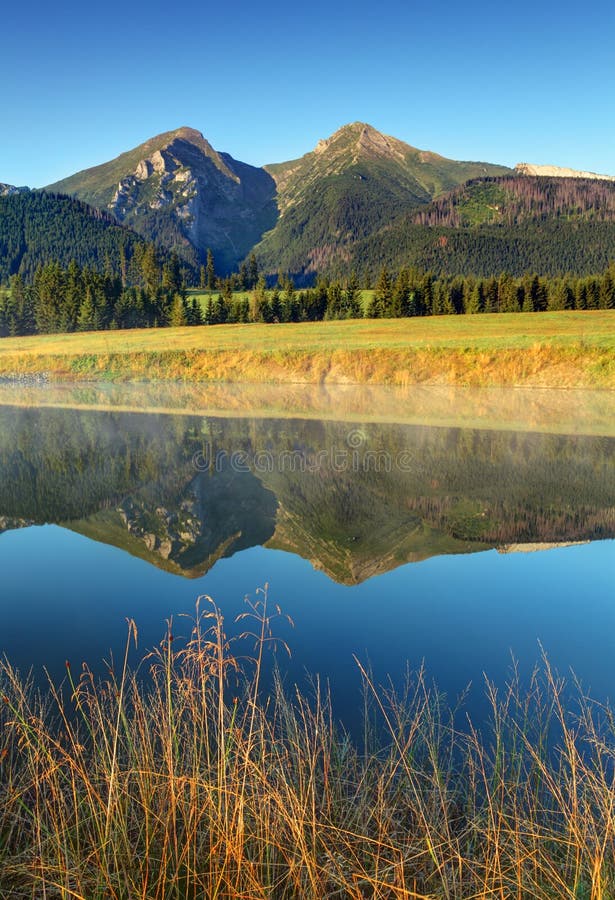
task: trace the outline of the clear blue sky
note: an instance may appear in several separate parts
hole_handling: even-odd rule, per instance
[[[271,0],[255,3],[194,2],[133,4],[111,0],[89,7],[81,0],[53,4],[24,0],[4,7],[0,51],[0,181],[40,187],[78,170],[105,161],[160,132],[186,124],[201,130],[216,148],[256,165],[299,157],[342,125],[360,119],[413,145],[457,159],[478,159],[512,165],[520,161],[557,164],[615,175],[615,4],[601,0],[585,6],[552,0],[523,0],[500,6],[486,0],[384,0],[369,4],[356,0],[311,0],[307,5]]]

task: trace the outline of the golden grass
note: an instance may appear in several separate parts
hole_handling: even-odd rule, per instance
[[[261,685],[263,653],[272,636],[265,602],[250,607],[246,627],[255,638],[253,660],[242,667],[225,635],[223,619],[211,603],[197,616],[189,643],[179,650],[170,634],[146,660],[152,677],[148,689],[125,661],[100,684],[86,671],[63,691],[51,685],[47,699],[37,698],[5,661],[0,668],[2,703],[0,741],[0,896],[20,900],[27,897],[132,900],[136,898],[399,898],[463,900],[486,897],[607,900],[615,892],[615,723],[609,711],[596,707],[577,690],[575,717],[566,710],[564,687],[546,664],[522,693],[515,678],[500,694],[488,685],[493,720],[484,735],[470,725],[457,731],[454,718],[420,672],[410,677],[403,695],[376,689],[367,671],[359,665],[366,696],[365,734],[360,746],[334,726],[328,696],[316,688],[311,699],[298,692],[286,696],[278,681],[268,697]],[[381,732],[369,724],[377,716]]]
[[[239,381],[293,383],[341,383],[515,385],[615,388],[615,311],[571,312],[536,314],[510,314],[394,320],[360,320],[278,325],[234,325],[194,328],[140,330],[3,339],[0,343],[0,376],[45,372],[55,379],[188,379],[198,381]]]

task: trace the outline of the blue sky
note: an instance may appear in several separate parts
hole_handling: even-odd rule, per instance
[[[216,148],[255,165],[295,158],[342,125],[360,119],[417,147],[458,159],[478,159],[512,165],[520,161],[550,163],[615,175],[615,6],[602,0],[587,6],[521,0],[504,7],[478,0],[464,2],[381,0],[379,4],[333,0],[315,0],[303,5],[270,0],[260,3],[155,3],[133,5],[115,0],[89,8],[79,0],[44,5],[25,0],[3,10],[0,76],[3,103],[0,121],[0,181],[37,187],[111,158],[158,133],[186,124],[201,130]]]

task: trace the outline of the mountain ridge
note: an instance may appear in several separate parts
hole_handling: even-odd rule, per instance
[[[205,264],[208,250],[213,250],[217,275],[233,273],[253,252],[261,271],[272,278],[279,271],[291,274],[298,284],[310,283],[317,274],[339,278],[352,269],[373,278],[382,265],[417,265],[448,273],[450,253],[440,251],[450,237],[459,248],[449,273],[455,274],[461,265],[475,272],[486,270],[481,258],[488,258],[490,269],[520,271],[545,256],[542,248],[535,252],[522,235],[505,235],[508,225],[496,217],[501,228],[492,234],[477,233],[478,257],[467,235],[459,245],[457,233],[434,235],[415,223],[415,213],[429,212],[433,204],[454,196],[463,184],[505,176],[544,179],[550,172],[553,180],[590,175],[595,184],[615,181],[615,176],[599,176],[574,170],[518,164],[517,169],[485,162],[451,160],[431,150],[422,150],[378,130],[366,122],[356,121],[344,125],[298,159],[255,167],[214,148],[201,131],[185,125],[153,137],[105,163],[81,171],[49,186],[48,190],[67,193],[115,216],[119,222],[194,264]],[[565,246],[567,224],[557,211],[548,223],[562,230],[560,245]],[[602,251],[597,258],[610,253],[611,237],[597,235]],[[542,239],[540,234],[530,237],[534,245]]]
[[[459,162],[413,147],[361,121],[343,126],[301,158],[258,168],[234,159],[230,154],[216,150],[199,130],[185,126],[159,134],[107,162],[80,171],[47,187],[49,191],[66,193],[113,214],[122,223],[193,262],[205,260],[207,248],[213,251],[219,273],[229,272],[254,250],[270,273],[280,269],[314,271],[327,253],[344,253],[344,244],[352,240],[355,227],[363,238],[391,218],[423,204],[472,177],[509,172],[509,168],[487,163]],[[279,246],[289,247],[290,254],[279,256]],[[310,235],[302,237],[308,218]]]

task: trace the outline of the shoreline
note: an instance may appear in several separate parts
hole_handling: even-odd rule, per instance
[[[353,320],[285,325],[234,325],[96,332],[0,339],[0,382],[24,384],[70,381],[151,382],[183,381],[201,384],[238,383],[289,385],[355,385],[568,388],[615,390],[615,310],[607,311],[484,315],[460,317],[449,316],[421,319]]]

